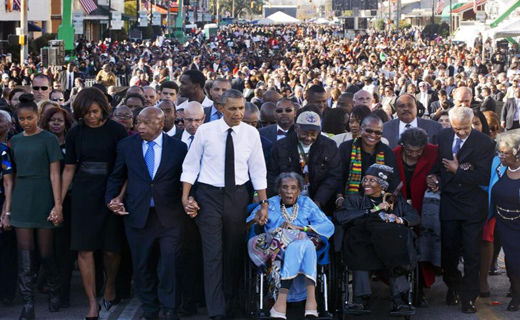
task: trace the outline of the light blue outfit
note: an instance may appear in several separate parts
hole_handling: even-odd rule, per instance
[[[494,216],[495,212],[495,207],[493,202],[492,201],[492,191],[493,187],[498,181],[500,177],[499,176],[499,170],[502,177],[505,173],[507,168],[506,166],[500,166],[501,162],[498,156],[495,156],[492,163],[491,169],[491,173],[489,186],[486,191],[488,191],[488,200],[489,208],[488,219],[492,218]]]
[[[301,301],[306,299],[306,293],[304,277],[307,277],[316,283],[317,271],[317,260],[316,249],[313,243],[310,239],[292,241],[286,248],[280,275],[282,280],[287,280],[294,279],[288,295],[287,302],[294,302]],[[313,232],[321,236],[328,238],[334,233],[334,225],[312,200],[306,196],[300,195],[297,200],[298,210],[298,215],[292,222],[293,225],[303,227],[307,226]],[[274,230],[279,227],[286,221],[281,211],[281,196],[274,196],[269,199],[268,214],[268,221],[264,227],[266,231]],[[258,205],[247,219],[247,222],[253,220],[260,207]],[[288,216],[291,216],[294,206],[287,209]]]

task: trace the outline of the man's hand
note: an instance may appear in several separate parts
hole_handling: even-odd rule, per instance
[[[443,157],[442,162],[447,171],[452,173],[455,174],[459,166],[459,163],[457,158],[455,154],[454,153],[454,158],[455,159],[451,160],[444,158]]]
[[[426,179],[427,185],[430,190],[434,192],[437,192],[439,189],[439,181],[437,176],[432,174],[429,174]]]
[[[187,215],[191,217],[189,218],[195,218],[197,215],[200,208],[198,204],[192,196],[190,196],[186,199],[183,199],[182,202],[184,209]]]
[[[261,226],[265,225],[266,221],[267,223],[268,215],[268,205],[261,205],[261,209],[258,211],[257,212],[255,218],[256,223],[260,225]]]

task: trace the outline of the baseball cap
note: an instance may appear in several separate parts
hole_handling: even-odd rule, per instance
[[[313,130],[320,131],[321,129],[321,121],[320,116],[316,113],[312,111],[306,111],[301,113],[298,117],[296,121],[296,123],[299,127],[300,128],[305,131]]]

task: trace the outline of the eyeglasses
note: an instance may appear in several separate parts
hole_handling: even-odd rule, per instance
[[[47,86],[34,86],[31,88],[35,91],[46,91],[50,88]]]
[[[133,118],[133,115],[121,114],[115,114],[114,116],[120,119],[124,120],[128,120]]]
[[[275,109],[275,112],[278,113],[283,113],[285,110],[285,113],[290,113],[294,110],[291,108],[287,108],[283,109],[284,108],[280,109]]]
[[[368,183],[372,184],[373,183],[378,183],[378,179],[374,178],[370,178],[364,177],[361,181],[363,184]]]
[[[382,131],[378,130],[368,129],[370,128],[366,128],[362,130],[368,134],[374,134],[378,136],[381,136],[382,135]]]
[[[184,120],[182,119],[176,119],[175,122],[176,125],[180,124],[184,124]]]
[[[497,151],[497,153],[499,157],[499,158],[503,158],[514,155],[512,152],[507,152]]]
[[[50,99],[55,102],[61,101],[64,101],[64,98],[53,98],[55,99]]]

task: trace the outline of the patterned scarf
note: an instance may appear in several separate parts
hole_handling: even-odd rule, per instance
[[[353,141],[351,154],[350,159],[350,168],[346,185],[345,195],[352,194],[356,194],[359,192],[359,188],[361,184],[362,176],[362,170],[361,145],[360,138],[357,138]],[[376,164],[385,164],[384,151],[380,151],[376,156]]]

